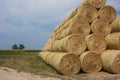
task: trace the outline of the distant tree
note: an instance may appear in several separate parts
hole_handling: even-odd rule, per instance
[[[17,45],[15,43],[12,47],[12,49],[18,49]]]
[[[19,44],[19,49],[21,49],[21,50],[25,48],[26,47],[22,44]]]

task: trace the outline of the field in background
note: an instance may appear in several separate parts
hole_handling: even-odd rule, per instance
[[[38,55],[40,51],[41,50],[0,50],[0,66],[1,66],[7,67],[15,69],[19,72],[19,71],[23,71],[32,73],[40,75],[38,74],[44,74],[44,73],[46,74],[47,72],[56,73],[56,71],[49,66],[50,65],[45,64],[42,60]]]

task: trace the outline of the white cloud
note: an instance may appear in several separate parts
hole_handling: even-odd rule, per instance
[[[69,12],[77,6],[76,4],[78,4],[78,0],[77,1],[71,0],[41,0],[43,1],[39,0],[9,0],[11,1],[7,0],[0,0],[0,16],[3,16],[3,20],[1,17],[0,22],[0,24],[3,29],[0,30],[1,31],[6,32],[8,31],[5,31],[5,28],[12,28],[9,30],[10,33],[10,30],[11,30],[12,33],[14,29],[15,30],[19,32],[18,30],[21,30],[16,26],[18,25],[13,25],[11,22],[11,24],[7,22],[6,23],[6,19],[12,19],[14,22],[17,18],[18,21],[21,21],[23,27],[34,27],[30,25],[32,21],[33,22],[36,24],[42,25],[45,24],[56,24],[54,23],[59,22],[64,19],[64,17],[68,15],[69,13],[67,12]],[[21,28],[23,30],[27,28]],[[3,27],[4,25],[4,29]]]
[[[16,28],[16,26],[9,23],[8,23],[2,22],[4,23],[0,23],[1,28],[0,26],[0,32],[3,33],[11,35],[15,34],[16,35],[20,33],[24,32],[28,29],[27,28],[26,26],[20,27],[17,26]]]
[[[55,17],[61,14],[62,13],[63,13],[70,10],[72,8],[76,6],[75,4],[79,1],[69,0],[43,0],[45,1],[37,0],[10,0],[12,1],[6,0],[2,0],[0,3],[2,11],[7,15],[15,17],[14,16],[25,18],[30,18],[34,17],[39,16],[43,18],[47,16],[47,17],[52,17],[50,16],[54,17],[53,16]],[[44,16],[45,14],[46,16]]]

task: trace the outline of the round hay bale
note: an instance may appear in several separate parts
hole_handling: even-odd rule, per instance
[[[59,40],[66,37],[67,36],[73,34],[79,34],[83,36],[84,37],[88,35],[91,31],[90,26],[90,24],[85,22],[86,23],[82,23],[80,20],[76,20],[72,22],[71,22],[70,26],[67,28],[63,30],[56,36],[57,40]]]
[[[99,54],[101,54],[105,49],[106,51],[107,46],[106,42],[103,36],[99,34],[90,34],[92,35],[88,35],[85,39],[87,45],[87,49],[90,51],[94,51]]]
[[[112,29],[111,30],[111,25],[107,22],[103,21],[99,19],[96,19],[91,25],[91,29],[93,33],[97,33],[102,35],[105,36],[106,36],[111,33]]]
[[[111,25],[112,29],[112,32],[120,32],[120,18],[116,18],[112,23]]]
[[[77,74],[80,70],[81,69],[81,65],[80,62],[79,57],[76,56],[72,54],[65,53],[55,52],[56,53],[52,52],[49,54],[49,56],[48,53],[50,52],[41,52],[40,55],[45,55],[45,54],[48,55],[48,56],[47,57],[45,61],[47,63],[57,70],[59,73],[66,75],[73,75]],[[39,57],[43,57],[45,56],[41,56]],[[47,59],[48,58],[50,59]]]
[[[113,73],[120,73],[120,50],[108,50],[104,51],[101,55],[101,58],[103,62],[103,69],[106,71]]]
[[[52,46],[52,51],[63,52],[71,52],[75,54],[76,55],[80,55],[81,53],[82,52],[86,50],[86,44],[84,40],[81,35],[77,34],[73,34],[71,35],[70,35],[60,40],[56,40],[54,44]]]
[[[98,9],[104,6],[106,2],[106,0],[85,0],[84,4],[85,2],[85,4],[89,4],[93,6]]]
[[[81,36],[86,36],[87,35],[91,32],[90,25],[90,24],[86,22],[82,22],[81,19],[76,19],[78,20],[73,21],[70,26],[71,27],[67,28],[66,33],[73,33],[71,34],[76,33],[83,35]]]
[[[107,6],[109,5],[103,7],[99,10],[98,15],[101,20],[102,20],[110,23],[114,21],[116,17],[117,16],[116,11],[112,6]]]
[[[89,23],[92,23],[96,18],[97,20],[98,14],[98,13],[97,9],[92,6],[85,4],[81,6],[78,8],[78,13],[76,15],[82,18],[83,18],[87,19]]]
[[[88,35],[91,31],[90,26],[89,24],[81,24],[76,22],[76,23],[71,24],[71,26],[64,31],[63,34],[69,35],[70,34],[79,34],[83,36],[84,37]]]
[[[108,49],[115,49],[120,50],[120,32],[116,32],[118,33],[112,33],[108,35],[105,39],[107,43]]]
[[[102,68],[102,61],[99,55],[96,53],[92,51],[86,51],[88,52],[83,52],[80,56],[79,58],[81,63],[81,67],[83,72],[90,73],[99,72]]]

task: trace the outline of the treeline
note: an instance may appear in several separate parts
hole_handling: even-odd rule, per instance
[[[16,45],[18,44],[14,44],[12,47],[13,50],[21,50],[25,49],[25,46],[22,44]]]

